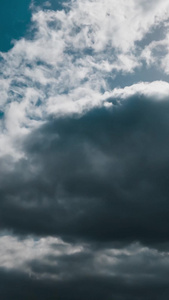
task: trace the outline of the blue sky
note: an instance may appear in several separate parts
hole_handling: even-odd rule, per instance
[[[9,1],[1,1],[0,20],[0,33],[1,37],[0,42],[0,50],[3,51],[8,51],[11,47],[12,46],[11,41],[14,39],[18,39],[26,34],[27,27],[30,22],[31,17],[31,13],[29,9],[30,1],[28,0],[24,1],[20,1],[18,0],[13,2]]]
[[[168,240],[169,232],[168,176],[169,172],[169,34],[169,0],[145,1],[141,0],[75,0],[62,2],[54,0],[44,1],[1,1],[0,20],[0,269],[1,286],[0,295],[3,300],[13,299],[50,300],[54,299],[65,300],[103,300],[134,300],[157,299],[168,300],[169,294],[168,278],[169,274]]]
[[[0,33],[1,37],[0,42],[0,51],[8,51],[12,46],[12,42],[13,40],[17,40],[29,33],[29,27],[31,20],[31,4],[32,4],[31,0],[24,0],[26,1],[17,0],[12,2],[8,0],[6,1],[2,0],[1,2],[0,19]],[[62,7],[61,1],[50,1],[50,7],[46,1],[41,0],[38,0],[34,1],[34,5],[41,6],[53,9],[61,9]]]

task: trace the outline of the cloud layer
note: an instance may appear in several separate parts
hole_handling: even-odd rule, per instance
[[[86,297],[91,297],[95,300],[104,296],[108,299],[116,298],[119,299],[148,299],[148,297],[152,297],[157,300],[160,295],[167,300],[168,288],[168,284],[167,280],[169,263],[169,254],[165,251],[160,252],[154,249],[144,247],[137,243],[120,249],[114,248],[105,248],[100,249],[87,245],[72,245],[56,238],[49,237],[37,240],[30,238],[19,240],[9,235],[5,235],[0,238],[1,245],[0,272],[2,284],[1,295],[6,299],[12,296],[15,299],[22,299],[23,295],[27,300],[31,295],[31,299],[46,299],[50,293],[50,299],[55,299],[56,295],[61,299],[86,299]]]

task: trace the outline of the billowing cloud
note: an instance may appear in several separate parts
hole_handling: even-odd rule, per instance
[[[119,102],[112,98],[112,106],[94,109],[80,116],[63,117],[52,119],[25,138],[24,143],[19,146],[26,156],[17,162],[5,157],[1,163],[2,174],[1,178],[1,229],[13,229],[19,233],[58,235],[62,238],[73,240],[80,240],[132,242],[139,241],[146,244],[156,244],[168,241],[168,163],[169,159],[168,128],[168,117],[169,103],[166,99],[157,101],[152,98],[137,95]]]

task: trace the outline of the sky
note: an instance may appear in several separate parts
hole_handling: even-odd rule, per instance
[[[169,119],[169,0],[71,0],[61,1],[1,0],[0,19],[0,298],[4,300],[54,300],[147,300],[169,300]]]

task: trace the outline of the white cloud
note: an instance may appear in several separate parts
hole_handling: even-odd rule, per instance
[[[142,246],[138,243],[134,243],[120,249],[114,248],[109,248],[93,249],[90,245],[80,244],[72,245],[74,244],[64,242],[60,239],[55,237],[36,238],[28,237],[24,239],[18,239],[17,237],[9,235],[0,235],[0,267],[9,270],[17,270],[39,279],[46,278],[51,278],[55,280],[62,280],[72,278],[78,278],[81,274],[89,276],[94,275],[99,276],[97,275],[119,276],[123,272],[123,278],[130,278],[133,280],[148,276],[154,276],[158,277],[159,266],[165,274],[169,266],[169,256],[168,252],[161,252],[155,249]]]
[[[41,263],[45,263],[49,266],[53,264],[57,265],[57,260],[59,260],[59,257],[66,255],[72,255],[83,251],[83,246],[77,245],[75,246],[65,242],[58,238],[52,237],[48,237],[37,239],[29,237],[25,239],[18,239],[17,237],[8,235],[2,235],[0,238],[0,267],[10,270],[19,270],[28,274],[36,275],[31,269],[30,263],[35,260]],[[56,261],[51,262],[47,258],[51,255],[55,256]],[[46,276],[42,272],[41,276]],[[58,274],[55,274],[56,279]]]
[[[150,44],[146,46],[141,55],[143,59],[145,59],[146,62],[148,66],[154,65],[161,69],[161,71],[162,71],[168,75],[169,75],[169,36],[168,32],[167,32],[164,39],[160,40],[151,42]],[[167,29],[169,28],[169,24],[168,23]]]
[[[1,94],[0,107],[4,112],[4,119],[0,120],[1,126],[0,140],[1,144],[0,154],[9,153],[18,157],[20,154],[13,149],[16,138],[20,138],[44,122],[51,113],[57,115],[64,114],[81,113],[95,106],[99,106],[106,101],[106,95],[112,94],[107,78],[114,78],[118,72],[130,73],[140,66],[142,58],[151,63],[155,63],[152,53],[153,44],[148,46],[138,59],[138,51],[142,52],[135,43],[141,41],[150,30],[166,20],[169,15],[169,5],[168,0],[147,2],[143,0],[117,0],[113,1],[109,0],[73,0],[67,4],[66,9],[58,11],[38,9],[32,16],[33,26],[36,30],[32,39],[23,38],[15,42],[14,47],[6,53],[1,53],[0,70],[1,68],[0,82]],[[169,73],[168,56],[160,63],[165,72]],[[155,84],[150,87],[156,90]],[[163,43],[167,44],[166,39]],[[8,145],[5,144],[8,139]]]
[[[164,81],[155,81],[153,82],[140,82],[136,84],[129,86],[124,87],[126,88],[115,88],[112,92],[108,93],[105,93],[105,96],[114,98],[125,99],[135,95],[141,95],[149,97],[155,99],[153,100],[167,99],[168,101],[169,89],[169,83]]]

